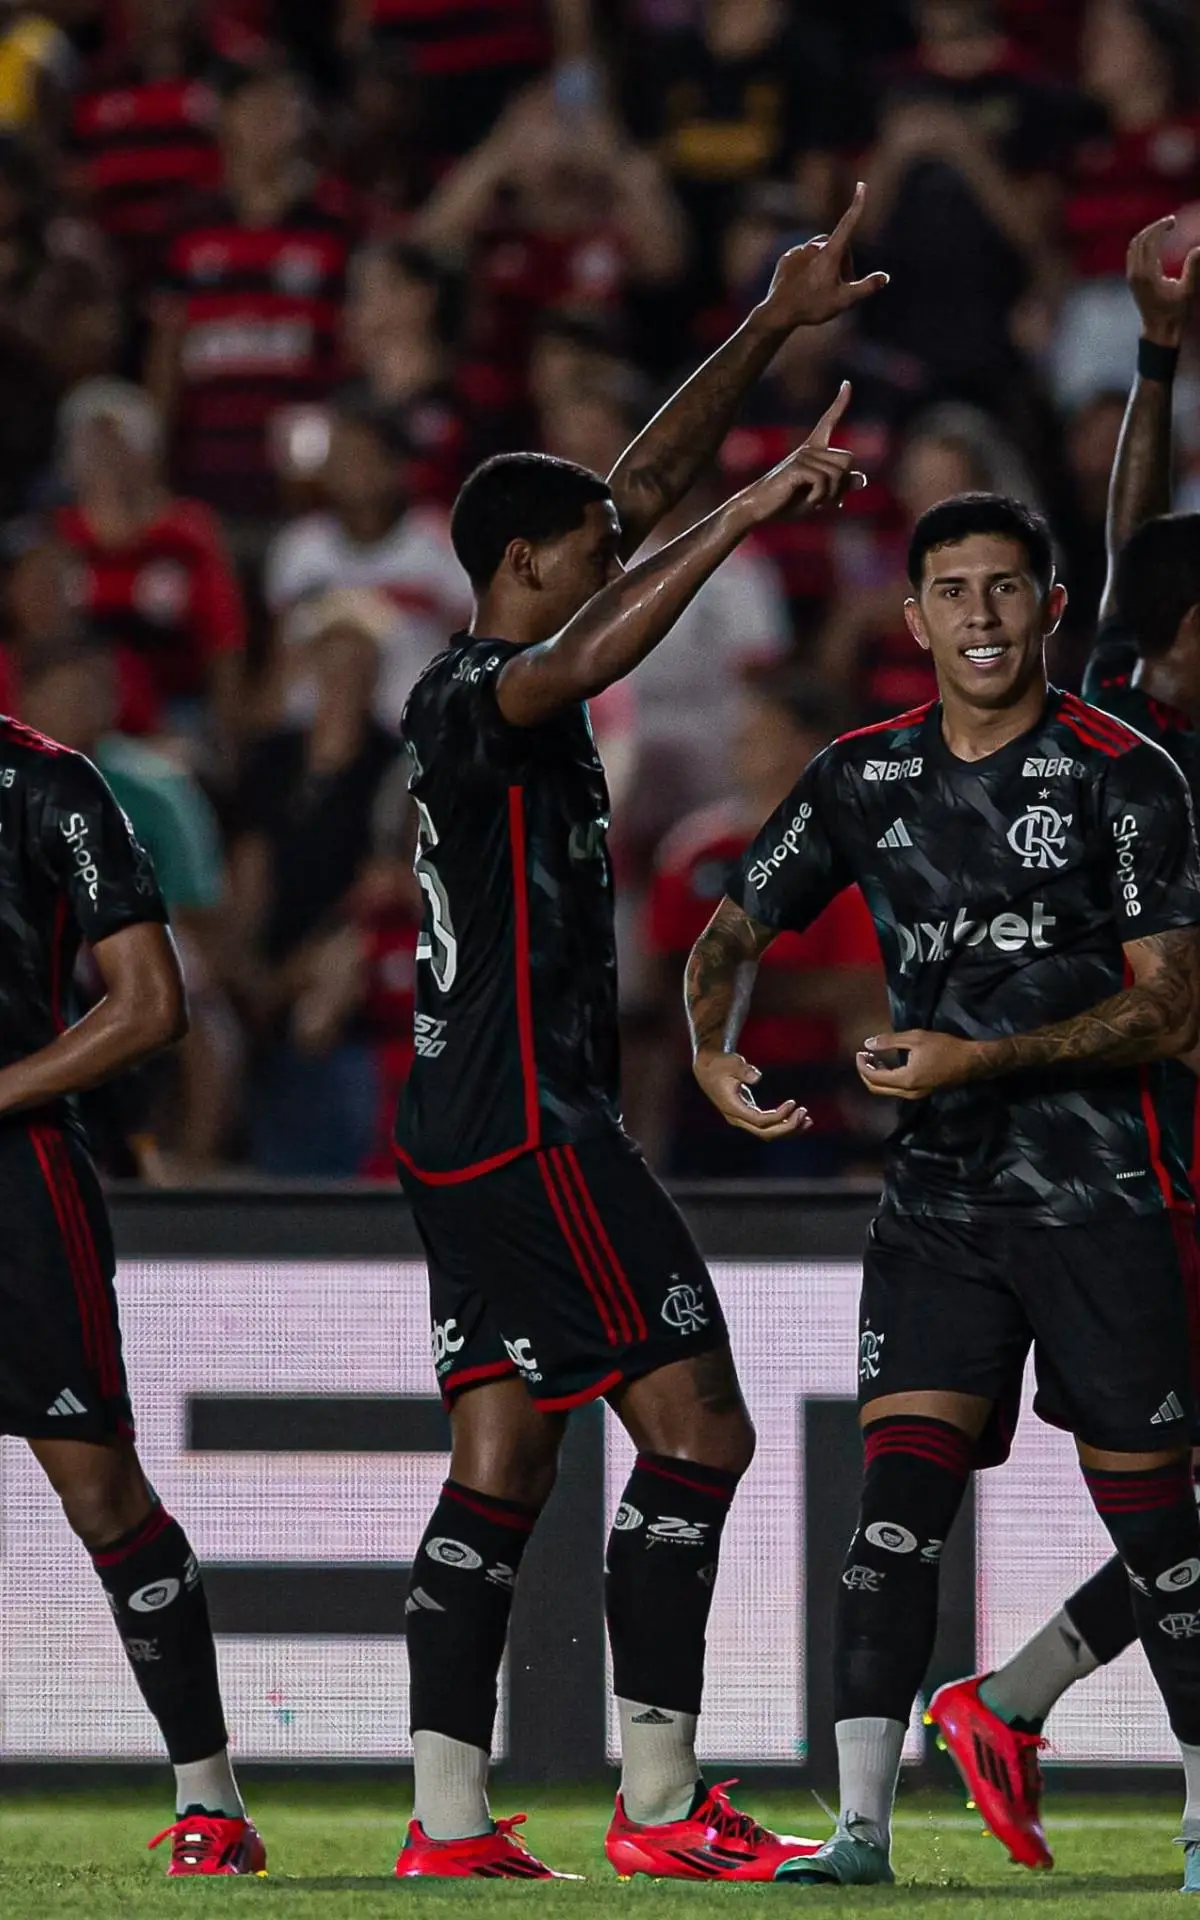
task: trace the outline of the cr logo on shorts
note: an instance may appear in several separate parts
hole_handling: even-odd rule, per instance
[[[435,1370],[442,1370],[448,1360],[464,1347],[464,1339],[458,1332],[456,1319],[452,1318],[444,1322],[434,1324],[431,1333],[431,1342],[433,1361]]]
[[[868,1327],[863,1330],[860,1338],[859,1359],[859,1381],[872,1381],[878,1378],[881,1370],[881,1352],[886,1336],[875,1332]]]
[[[1061,851],[1066,841],[1066,829],[1071,825],[1073,814],[1061,814],[1054,807],[1045,804],[1031,807],[1013,823],[1007,834],[1008,843],[1022,858],[1022,866],[1027,869],[1060,869],[1068,863]]]
[[[684,1335],[692,1334],[709,1326],[709,1315],[703,1299],[697,1288],[688,1283],[681,1283],[670,1287],[661,1310],[661,1316],[668,1325]]]

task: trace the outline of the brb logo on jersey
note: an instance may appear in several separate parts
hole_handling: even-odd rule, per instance
[[[869,782],[892,782],[904,779],[917,777],[923,772],[923,757],[918,756],[899,760],[867,760],[863,770],[863,779]]]
[[[1068,863],[1062,851],[1066,841],[1066,831],[1073,819],[1073,814],[1062,815],[1054,807],[1042,804],[1030,808],[1013,823],[1007,834],[1008,844],[1021,856],[1024,869],[1062,869]]]

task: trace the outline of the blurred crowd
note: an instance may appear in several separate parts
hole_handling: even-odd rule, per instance
[[[0,709],[95,757],[154,856],[188,970],[194,1029],[179,1056],[104,1100],[92,1116],[109,1170],[154,1180],[249,1175],[388,1178],[390,1113],[408,1065],[418,900],[398,718],[413,680],[470,611],[447,531],[447,505],[479,457],[534,446],[606,471],[658,402],[760,298],[781,250],[827,228],[859,176],[871,187],[856,265],[891,271],[887,294],[787,346],[665,538],[795,446],[846,375],[855,393],[844,436],[870,480],[830,522],[783,523],[720,570],[658,652],[593,713],[612,791],[624,988],[626,1117],[658,1166],[676,1175],[825,1176],[873,1169],[879,1145],[845,1062],[883,1008],[875,938],[856,894],[769,953],[744,1044],[774,1090],[802,1096],[819,1126],[770,1150],[727,1131],[690,1088],[678,1002],[682,959],[721,894],[727,864],[832,734],[927,698],[930,678],[901,621],[906,531],[925,506],[963,487],[995,487],[1039,503],[1050,515],[1072,597],[1052,672],[1077,686],[1102,584],[1104,502],[1138,328],[1122,270],[1133,231],[1172,212],[1179,255],[1200,239],[1200,0],[542,0],[6,0],[0,7]],[[1200,505],[1200,407],[1183,406],[1181,504]]]

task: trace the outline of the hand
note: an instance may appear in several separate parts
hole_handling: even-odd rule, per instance
[[[839,506],[848,491],[867,486],[866,476],[851,467],[853,455],[847,450],[829,446],[831,435],[847,409],[852,391],[849,382],[843,382],[834,400],[803,445],[745,490],[743,497],[752,505],[756,522],[768,521],[788,512],[805,516],[827,508]]]
[[[1126,263],[1126,278],[1141,315],[1143,337],[1158,344],[1173,347],[1180,346],[1195,301],[1200,269],[1200,248],[1194,248],[1186,255],[1179,277],[1164,272],[1161,258],[1163,243],[1176,225],[1176,216],[1167,216],[1139,232],[1130,243]]]
[[[807,1112],[790,1099],[773,1109],[761,1109],[755,1104],[752,1088],[761,1078],[760,1070],[747,1062],[741,1054],[704,1051],[696,1054],[693,1070],[699,1085],[724,1119],[733,1127],[753,1133],[765,1141],[811,1130],[812,1122]]]
[[[924,1099],[936,1091],[964,1084],[975,1076],[980,1055],[980,1044],[940,1032],[913,1030],[897,1033],[885,1032],[868,1039],[855,1058],[860,1079],[872,1094],[908,1100]],[[892,1064],[892,1056],[899,1056],[899,1063]]]
[[[829,237],[821,235],[787,252],[778,260],[767,295],[754,314],[759,323],[782,339],[802,325],[821,325],[887,286],[889,275],[878,271],[858,280],[848,277],[853,271],[849,245],[861,217],[866,191],[865,183],[859,182],[850,205]]]

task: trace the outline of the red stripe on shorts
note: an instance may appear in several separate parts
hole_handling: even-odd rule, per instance
[[[583,1212],[581,1198],[574,1187],[561,1149],[550,1149],[548,1157],[559,1191],[571,1214],[575,1229],[586,1252],[593,1272],[608,1301],[615,1322],[625,1343],[630,1343],[634,1337],[633,1326],[612,1275],[605,1263],[590,1226]]]
[[[587,1212],[597,1239],[606,1257],[617,1287],[625,1296],[632,1318],[635,1338],[645,1340],[648,1336],[647,1325],[636,1295],[610,1241],[601,1216],[588,1187],[574,1147],[568,1145],[563,1152],[582,1202]]]
[[[599,1287],[572,1231],[556,1189],[553,1173],[545,1155],[539,1152],[534,1157],[548,1198],[564,1240],[592,1298],[609,1344],[613,1346],[622,1344],[627,1336],[617,1331],[604,1291]]]
[[[53,1207],[71,1276],[79,1314],[82,1346],[85,1360],[90,1370],[95,1373],[104,1392],[103,1375],[100,1359],[100,1343],[95,1311],[95,1303],[82,1264],[73,1220],[68,1210],[54,1149],[59,1137],[48,1128],[32,1127],[30,1136],[42,1176]]]
[[[66,1207],[75,1224],[78,1253],[84,1282],[95,1304],[101,1387],[106,1398],[117,1398],[121,1392],[121,1376],[113,1312],[102,1274],[96,1245],[76,1174],[64,1140],[59,1136],[55,1139],[54,1158],[61,1182]]]

